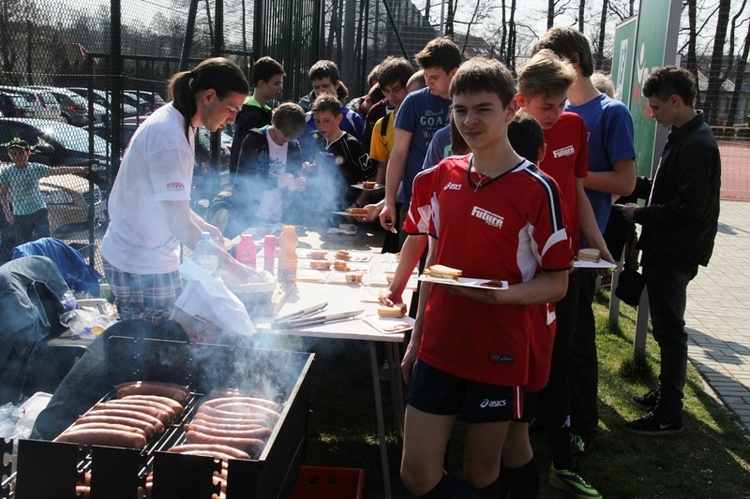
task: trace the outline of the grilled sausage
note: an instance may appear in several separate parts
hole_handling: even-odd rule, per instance
[[[120,398],[130,395],[154,395],[167,397],[175,400],[179,402],[184,402],[189,394],[189,390],[186,386],[170,383],[151,381],[133,381],[117,385],[117,397]]]
[[[155,434],[157,430],[155,426],[149,422],[131,418],[100,414],[90,413],[79,418],[75,423],[76,425],[93,423],[116,424],[134,427],[143,430],[146,436],[150,437]]]
[[[145,435],[132,432],[113,429],[76,429],[72,427],[56,437],[55,441],[60,442],[67,442],[81,444],[87,444],[104,445],[121,447],[141,449],[145,447],[146,443]]]
[[[124,399],[115,399],[99,404],[103,407],[108,408],[123,408],[129,410],[133,410],[148,414],[157,418],[163,423],[167,424],[174,419],[174,412],[169,408],[165,406],[156,406],[146,401],[129,400],[126,398]]]
[[[89,429],[112,429],[120,431],[126,431],[140,434],[147,438],[148,436],[144,430],[140,428],[128,425],[114,423],[94,422],[80,423],[76,422],[73,426],[69,427],[66,431],[70,430]]]
[[[245,452],[236,448],[229,446],[217,444],[182,444],[168,449],[168,452],[176,453],[197,452],[217,452],[226,454],[231,456],[235,459],[250,459],[250,455]]]
[[[218,408],[227,403],[238,403],[258,405],[271,409],[277,413],[280,409],[280,405],[273,401],[265,399],[245,396],[232,396],[228,397],[225,397],[213,399],[206,401],[201,405]]]
[[[148,414],[134,410],[106,407],[102,407],[103,404],[95,404],[92,408],[86,415],[101,415],[123,417],[147,422],[153,425],[158,433],[161,433],[164,429],[164,425],[161,420]]]
[[[260,408],[254,411],[252,406],[246,405],[239,411],[229,410],[222,408],[207,407],[201,406],[198,412],[219,418],[240,419],[263,419],[269,421],[274,421],[278,418],[278,414],[275,418],[272,410],[265,408]]]
[[[224,445],[245,451],[252,456],[258,455],[265,445],[264,441],[258,438],[247,438],[225,437],[210,435],[197,431],[188,431],[186,434],[186,440],[191,443],[202,444],[211,444]]]
[[[247,427],[243,429],[226,429],[198,424],[189,424],[185,426],[187,432],[196,431],[209,435],[221,437],[253,438],[266,439],[271,435],[272,431],[269,427],[255,425]]]
[[[261,417],[255,418],[226,418],[209,415],[199,410],[193,419],[193,422],[210,425],[215,425],[219,427],[228,426],[226,427],[237,426],[246,426],[252,424],[267,426],[268,424],[267,419]]]
[[[122,398],[122,400],[146,400],[156,402],[170,407],[175,414],[176,417],[178,417],[183,413],[184,407],[181,403],[173,399],[166,397],[154,395],[130,395]]]

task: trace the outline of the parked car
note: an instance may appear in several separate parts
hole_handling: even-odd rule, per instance
[[[3,116],[12,117],[31,117],[33,114],[30,104],[24,96],[14,93],[0,92],[0,110]]]
[[[52,95],[45,91],[41,90],[31,90],[20,87],[6,86],[0,86],[0,91],[7,93],[13,93],[23,96],[29,104],[32,113],[31,117],[40,119],[61,120],[60,110],[60,106]]]
[[[91,170],[89,177],[95,184],[89,190],[89,180],[75,175],[50,176],[40,180],[40,188],[48,205],[52,234],[56,237],[64,237],[87,228],[89,219],[89,202],[93,203],[95,226],[106,223],[108,219],[106,208],[106,193],[109,188],[108,179],[102,173],[106,172],[109,164],[107,155],[110,147],[102,138],[94,136],[94,160],[89,157],[89,133],[80,128],[56,121],[20,118],[0,118],[0,161],[9,161],[6,145],[13,137],[19,137],[34,147],[30,161],[46,164],[52,167],[61,166],[90,166]]]
[[[149,115],[152,112],[151,105],[145,98],[140,97],[135,93],[128,91],[123,91],[123,98],[124,102],[136,108],[139,116]]]
[[[135,95],[141,99],[145,100],[149,105],[150,112],[152,112],[166,104],[166,103],[159,93],[153,91],[135,90],[125,90],[129,93]]]
[[[102,106],[111,114],[111,96],[110,92],[96,89],[93,89],[93,99],[95,103]],[[125,117],[135,116],[139,114],[137,109],[131,105],[123,101],[122,104],[122,115]],[[88,100],[89,96],[89,89],[84,87],[66,87],[67,89],[76,93]],[[107,119],[101,121],[109,121]]]
[[[44,90],[50,93],[56,99],[60,106],[61,119],[65,122],[77,126],[81,126],[88,123],[88,101],[74,92],[63,88],[34,86],[28,86],[23,88],[38,90]],[[98,119],[96,112],[93,119]]]

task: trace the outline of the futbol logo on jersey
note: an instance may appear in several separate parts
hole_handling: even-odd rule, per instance
[[[553,151],[553,156],[554,158],[558,158],[567,156],[571,156],[575,155],[575,151],[574,147],[572,145]]]
[[[487,210],[474,206],[471,211],[471,216],[478,218],[483,221],[488,225],[492,227],[500,229],[503,226],[504,218],[501,216],[493,213]]]
[[[172,191],[184,190],[185,189],[185,185],[181,182],[171,182],[167,184],[167,190]]]

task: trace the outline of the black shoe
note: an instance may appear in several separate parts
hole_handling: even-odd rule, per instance
[[[651,390],[647,393],[642,396],[633,396],[631,399],[634,404],[644,409],[653,410],[656,406],[658,401],[659,395],[659,389],[658,387]]]
[[[637,434],[649,436],[672,435],[683,431],[681,417],[678,417],[670,419],[663,417],[653,411],[640,419],[625,423],[624,426],[627,431]]]

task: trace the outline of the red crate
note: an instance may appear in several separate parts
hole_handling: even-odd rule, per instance
[[[342,468],[307,466],[301,466],[296,482],[289,499],[362,499],[364,482],[364,470],[352,468]]]

